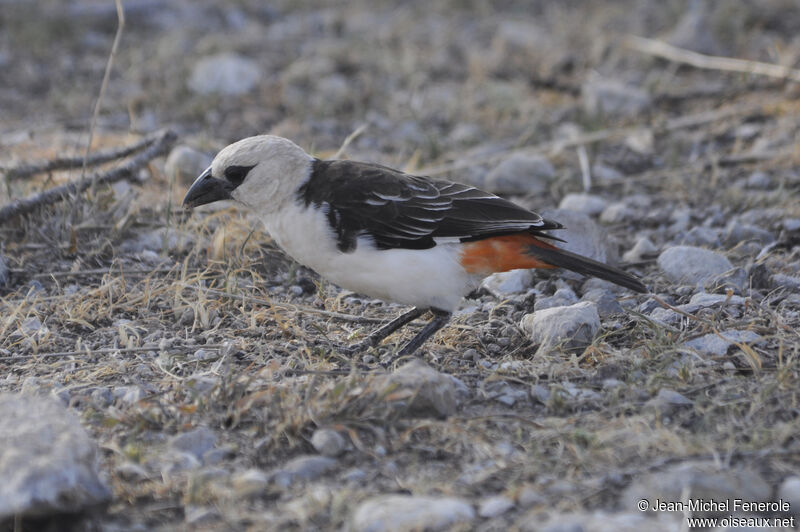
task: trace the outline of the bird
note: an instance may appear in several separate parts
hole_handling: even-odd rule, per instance
[[[494,194],[458,182],[415,175],[378,164],[348,160],[324,160],[314,157],[290,140],[275,135],[257,135],[237,141],[220,150],[208,168],[192,183],[182,203],[187,209],[223,200],[233,200],[254,212],[278,246],[292,258],[340,287],[372,297],[413,307],[369,334],[361,341],[344,349],[353,354],[379,345],[386,337],[430,311],[432,319],[391,359],[396,360],[412,354],[449,321],[462,298],[477,288],[483,279],[491,274],[521,268],[562,268],[615,283],[639,293],[648,293],[648,289],[637,277],[617,268],[557,247],[562,240],[547,233],[564,226]]]

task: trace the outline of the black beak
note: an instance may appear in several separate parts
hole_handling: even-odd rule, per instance
[[[233,184],[225,180],[218,179],[213,177],[211,166],[199,176],[191,186],[183,200],[183,206],[189,208],[198,206],[222,200],[232,199],[230,193],[235,187]]]

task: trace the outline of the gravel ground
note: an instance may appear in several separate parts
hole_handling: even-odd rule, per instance
[[[797,148],[800,96],[796,84],[776,78],[688,66],[655,58],[627,36],[640,35],[695,52],[794,66],[800,57],[800,9],[792,0],[736,1],[403,2],[256,2],[126,0],[126,22],[94,133],[93,150],[123,146],[166,126],[179,133],[178,146],[137,173],[136,179],[97,188],[0,226],[0,474],[0,528],[11,530],[508,530],[683,530],[688,524],[677,503],[689,500],[768,502],[760,507],[694,508],[693,516],[769,518],[772,529],[792,528],[800,514],[800,453],[797,384],[800,365],[800,155]],[[494,276],[466,299],[452,322],[421,349],[421,358],[384,369],[379,364],[420,329],[421,320],[372,351],[350,358],[341,349],[401,312],[401,307],[342,290],[284,256],[254,219],[229,204],[186,213],[178,205],[188,185],[222,145],[264,131],[286,136],[321,158],[342,155],[486,187],[563,223],[569,248],[622,266],[645,280],[653,294],[643,296],[567,273],[517,271]],[[0,1],[0,168],[85,153],[89,124],[118,20],[113,2]],[[78,169],[5,180],[0,205],[80,177]],[[729,530],[721,521],[705,529]]]

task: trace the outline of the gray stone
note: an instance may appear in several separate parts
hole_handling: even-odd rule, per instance
[[[192,183],[204,170],[210,166],[212,159],[210,155],[185,145],[180,145],[171,150],[165,162],[165,171],[167,178],[178,184],[188,185]]]
[[[232,486],[236,495],[245,497],[258,494],[263,493],[269,484],[269,477],[264,471],[255,468],[251,468],[233,475],[231,481]]]
[[[132,462],[125,462],[115,467],[115,472],[117,477],[129,482],[139,482],[148,479],[149,475],[146,469],[140,465]]]
[[[558,208],[582,213],[591,216],[597,216],[605,210],[607,203],[602,197],[595,195],[584,193],[569,193],[562,198]]]
[[[210,94],[215,93],[227,96],[235,96],[244,94],[252,90],[262,77],[261,69],[254,61],[233,53],[223,53],[201,58],[193,67],[188,83],[189,88],[194,92],[200,94]]]
[[[75,513],[107,504],[111,499],[112,493],[99,476],[96,445],[71,413],[55,401],[40,396],[0,393],[0,513],[0,523],[14,516],[37,517],[63,513]]]
[[[396,401],[401,409],[412,415],[439,417],[449,416],[456,412],[459,402],[459,396],[456,384],[450,376],[436,371],[427,365],[420,359],[414,359],[389,375],[377,377],[372,385],[378,390],[392,389],[392,402]]]
[[[549,308],[564,306],[568,306],[577,303],[578,299],[573,290],[567,287],[556,290],[557,291],[552,296],[536,299],[534,306],[534,311],[543,310]]]
[[[654,398],[657,403],[668,405],[685,406],[693,404],[693,401],[687,398],[683,395],[673,390],[665,388],[661,388],[655,398]]]
[[[481,286],[498,299],[504,299],[515,294],[523,293],[531,287],[533,279],[533,274],[531,270],[525,269],[518,269],[505,272],[496,273],[487,277],[482,281]]]
[[[782,225],[785,230],[789,232],[795,232],[800,231],[800,218],[787,218],[782,221]]]
[[[766,245],[775,241],[775,236],[771,232],[751,224],[744,224],[735,219],[730,221],[726,228],[724,242],[729,247],[733,247],[745,241],[754,241],[761,245]]]
[[[621,223],[634,218],[636,215],[636,211],[624,202],[616,202],[607,206],[600,215],[600,221],[607,224],[614,224]]]
[[[346,442],[343,436],[336,430],[325,428],[315,430],[311,438],[312,446],[322,455],[330,457],[335,457],[339,455],[345,450]]]
[[[142,387],[134,385],[129,386],[119,386],[114,388],[112,392],[114,397],[119,399],[123,404],[132,404],[136,403],[145,397],[146,397],[147,393]]]
[[[790,476],[783,480],[778,490],[778,498],[783,500],[789,503],[791,513],[796,516],[800,516],[800,477],[796,476]]]
[[[537,505],[543,505],[547,503],[547,498],[532,486],[526,485],[521,490],[517,498],[518,505],[523,508],[528,508]]]
[[[667,467],[663,470],[644,474],[635,479],[624,491],[620,500],[620,508],[634,508],[641,499],[669,501],[680,501],[685,493],[692,499],[720,500],[739,499],[750,501],[761,501],[770,500],[771,488],[757,471],[749,469],[721,469],[714,462],[686,462]]]
[[[770,279],[772,284],[776,287],[792,291],[796,291],[800,290],[800,276],[793,276],[777,273],[772,275]]]
[[[549,160],[542,156],[536,155],[528,155],[520,153],[515,153],[500,163],[487,174],[485,184],[490,192],[514,195],[541,194],[547,191],[550,183],[555,178],[555,170]]]
[[[592,76],[582,85],[582,92],[583,106],[587,113],[594,115],[598,114],[613,115],[627,117],[638,115],[646,111],[651,106],[652,100],[648,92],[642,88],[624,84],[618,80],[602,79],[598,76]]]
[[[647,256],[654,255],[657,253],[657,249],[653,243],[646,237],[639,238],[631,249],[624,253],[622,257],[625,262],[637,262],[642,260]]]
[[[720,232],[718,230],[702,226],[696,226],[689,230],[680,240],[681,244],[698,247],[719,247],[721,244]]]
[[[352,531],[357,532],[396,532],[416,530],[436,531],[449,529],[455,525],[472,521],[475,517],[474,508],[466,501],[459,498],[436,496],[383,495],[368,499],[360,504],[354,513],[352,521]]]
[[[512,509],[515,505],[514,501],[507,497],[502,495],[496,495],[483,500],[479,506],[478,515],[485,518],[492,518],[503,514]]]
[[[674,246],[665,250],[659,255],[658,264],[662,272],[671,282],[699,284],[715,276],[723,273],[733,268],[729,260],[724,256],[709,250],[688,246]]]
[[[207,452],[211,450],[215,447],[217,440],[217,436],[215,432],[207,427],[199,427],[172,437],[169,442],[169,446],[173,449],[189,453],[200,459]]]
[[[759,171],[755,171],[747,178],[746,182],[746,186],[748,189],[759,190],[768,190],[773,187],[770,177],[766,173]]]
[[[642,512],[612,513],[600,510],[590,513],[569,513],[549,512],[542,516],[538,510],[524,516],[520,521],[522,531],[550,532],[682,532],[682,517],[673,514],[662,512]]]
[[[749,277],[747,272],[744,268],[738,267],[715,276],[704,283],[704,288],[709,291],[714,292],[726,292],[730,289],[734,294],[741,295],[746,291],[749,286]]]
[[[619,314],[624,312],[623,308],[617,300],[613,293],[609,290],[600,288],[587,291],[582,297],[582,301],[587,301],[592,302],[596,305],[598,313],[601,319],[615,314]]]
[[[747,330],[728,330],[718,334],[712,333],[693,339],[684,343],[683,347],[696,351],[702,355],[724,356],[734,343],[757,344],[761,343],[765,340],[755,332]]]
[[[591,302],[584,301],[571,306],[557,307],[542,310],[524,316],[521,321],[521,328],[527,333],[534,344],[540,345],[539,352],[546,352],[562,343],[566,349],[583,349],[592,342],[601,325],[596,305]]]
[[[313,455],[315,456],[300,456],[293,459],[288,462],[282,467],[273,471],[270,476],[271,480],[276,484],[286,489],[293,484],[303,481],[309,481],[320,477],[330,471],[338,465],[337,460],[327,457]]]

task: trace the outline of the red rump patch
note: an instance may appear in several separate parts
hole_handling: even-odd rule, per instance
[[[529,233],[520,233],[518,234],[501,236],[489,238],[464,244],[461,255],[460,263],[468,273],[485,275],[517,269],[544,268],[553,268],[555,267],[535,258],[525,252],[529,246],[534,246],[551,249],[557,249],[553,245],[538,239]]]

